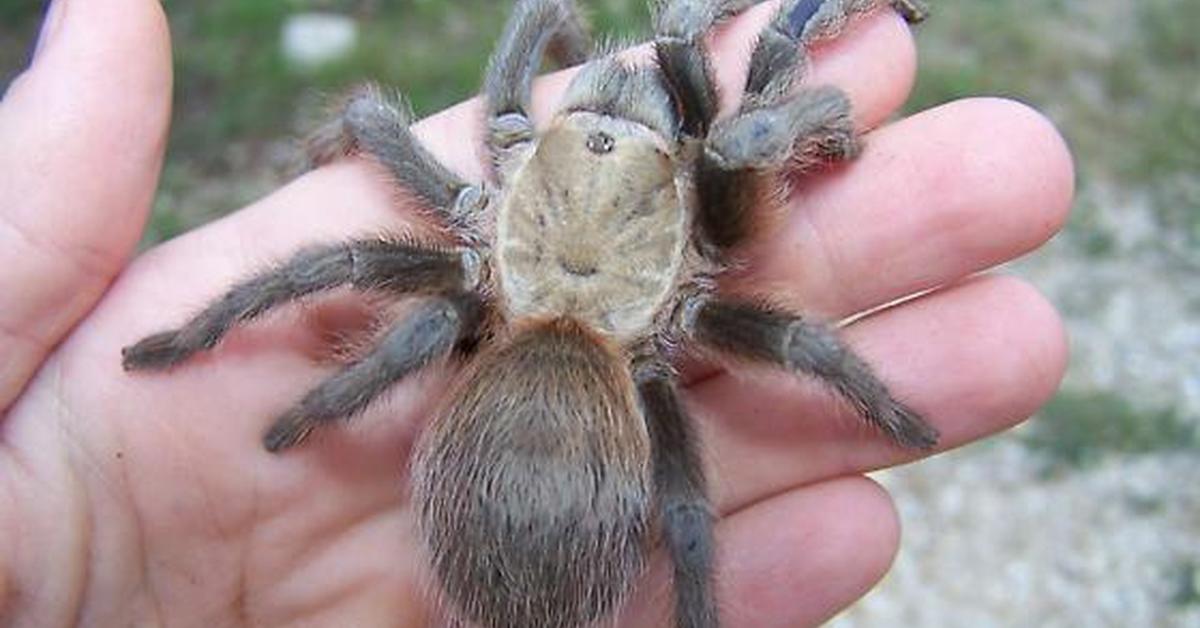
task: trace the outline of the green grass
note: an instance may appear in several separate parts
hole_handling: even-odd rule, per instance
[[[1176,583],[1175,590],[1170,602],[1177,607],[1200,606],[1200,565],[1192,561],[1185,561],[1177,567],[1175,577]]]
[[[0,0],[0,94],[9,82],[25,65],[33,48],[38,30],[38,24],[41,14],[41,3],[37,0]]]
[[[1166,451],[1200,451],[1200,436],[1194,422],[1189,421],[1173,408],[1143,410],[1116,393],[1104,391],[1068,391],[1064,390],[1048,403],[1023,435],[1024,442],[1032,450],[1042,455],[1050,473],[1090,467],[1113,455],[1135,455]]]
[[[985,94],[1037,101],[1044,97],[1044,88],[1070,70],[1076,59],[1057,46],[1058,41],[1048,35],[1048,18],[1062,13],[1059,3],[1048,0],[1029,0],[1025,2],[1000,2],[938,3],[934,18],[919,27],[920,74],[907,110],[918,111],[963,97]]]
[[[1124,189],[1145,191],[1164,231],[1173,233],[1195,250],[1200,249],[1200,89],[1196,89],[1196,68],[1200,67],[1200,47],[1194,26],[1200,23],[1200,2],[1189,0],[1151,0],[1123,5],[1112,1],[1095,12],[1080,11],[1078,4],[1059,0],[939,3],[936,18],[922,28],[921,71],[909,110],[916,110],[973,94],[991,94],[1017,98],[1049,112],[1074,149],[1081,182],[1106,181]],[[1067,234],[1090,255],[1111,254],[1112,234],[1100,233],[1086,206],[1079,206]]]
[[[36,29],[42,13],[45,2],[41,0],[5,0],[0,3],[0,25],[4,25],[0,33],[28,31],[36,34]],[[22,43],[22,47],[26,44],[32,44],[32,40]]]

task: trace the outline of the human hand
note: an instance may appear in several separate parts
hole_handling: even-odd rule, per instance
[[[19,626],[157,624],[423,626],[430,618],[407,493],[407,456],[449,373],[444,369],[403,383],[348,430],[326,430],[319,439],[277,457],[261,450],[261,433],[331,367],[314,360],[332,332],[364,322],[362,306],[345,295],[323,300],[301,316],[280,315],[257,323],[168,374],[127,374],[120,369],[120,347],[179,321],[246,272],[308,244],[381,231],[423,230],[410,200],[396,196],[366,162],[350,159],[307,174],[252,206],[154,249],[125,267],[150,205],[165,138],[170,89],[169,46],[159,3],[142,0],[59,1],[59,16],[30,71],[13,85],[0,107],[0,352],[0,624]],[[1032,413],[1054,391],[1065,364],[1062,327],[1052,308],[1020,280],[975,274],[1038,246],[1060,227],[1071,200],[1071,158],[1053,128],[1029,109],[999,100],[966,100],[881,126],[908,93],[915,63],[910,35],[901,21],[885,11],[860,23],[842,39],[820,50],[811,82],[838,84],[851,95],[869,147],[860,159],[798,185],[777,230],[748,253],[749,268],[738,280],[760,285],[804,311],[836,319],[930,288],[938,291],[854,323],[845,333],[901,398],[938,426],[946,449],[1003,429]],[[809,383],[776,374],[703,371],[687,392],[691,409],[702,421],[719,510],[719,597],[730,626],[793,626],[819,623],[863,594],[885,571],[898,543],[898,522],[886,494],[860,474],[911,459],[916,454],[894,448]],[[417,131],[437,156],[473,180],[483,176],[476,148],[477,107],[469,102],[422,122]],[[749,43],[771,9],[761,6],[730,24],[713,42],[728,103],[736,99]],[[624,626],[657,626],[670,604],[659,564],[626,611]],[[548,114],[567,77],[559,73],[540,82],[535,111]]]

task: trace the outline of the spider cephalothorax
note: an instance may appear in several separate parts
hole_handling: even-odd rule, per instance
[[[314,246],[235,286],[180,328],[151,336],[124,351],[126,369],[163,369],[215,345],[232,326],[304,295],[345,285],[387,296],[421,299],[369,349],[281,414],[263,439],[273,452],[296,445],[316,427],[352,416],[397,381],[434,361],[456,354],[466,362],[457,383],[416,447],[413,497],[433,569],[446,598],[461,617],[490,628],[556,628],[582,625],[612,613],[642,570],[647,550],[661,541],[674,564],[677,626],[716,627],[718,612],[710,590],[713,522],[696,434],[682,405],[672,364],[689,348],[771,364],[824,380],[866,419],[904,447],[931,448],[938,434],[900,403],[828,327],[758,301],[721,296],[714,281],[753,230],[754,218],[776,194],[780,171],[850,157],[858,151],[847,99],[835,88],[798,88],[810,42],[836,35],[852,16],[889,3],[912,21],[925,14],[918,0],[787,0],[757,41],[739,111],[718,121],[716,92],[701,37],[716,23],[755,0],[660,0],[654,4],[656,65],[630,66],[613,55],[597,54],[576,75],[555,118],[538,134],[528,113],[531,82],[545,51],[556,51],[565,62],[582,62],[588,45],[570,0],[520,0],[489,65],[484,87],[492,179],[487,185],[466,183],[434,159],[410,133],[406,112],[370,89],[355,94],[314,140],[311,154],[318,164],[353,151],[372,156],[419,199],[456,241],[436,246],[406,239],[368,239]]]

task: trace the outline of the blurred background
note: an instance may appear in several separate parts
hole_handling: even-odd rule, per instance
[[[936,18],[918,28],[922,70],[908,110],[918,110],[966,95],[993,94],[1019,99],[1041,109],[1061,127],[1077,157],[1079,194],[1068,229],[1043,249],[1005,270],[1027,278],[1048,293],[1067,319],[1072,339],[1072,365],[1061,392],[1034,420],[1012,432],[926,462],[877,475],[896,496],[904,523],[904,544],[894,568],[878,589],[832,622],[833,626],[1200,626],[1200,263],[1200,2],[1193,0],[987,0],[935,3]],[[295,140],[318,119],[329,96],[367,78],[402,87],[419,114],[431,113],[474,94],[488,53],[510,5],[492,0],[165,0],[175,43],[176,85],[175,116],[165,172],[143,247],[171,237],[261,197],[296,174],[301,161]],[[43,9],[38,0],[0,0],[0,89],[27,63]],[[637,38],[648,31],[643,0],[583,0],[596,31]]]

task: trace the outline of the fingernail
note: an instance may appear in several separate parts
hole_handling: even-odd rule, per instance
[[[66,0],[50,0],[46,12],[34,51],[33,58],[35,61],[43,51],[55,38],[60,27],[65,9]]]

